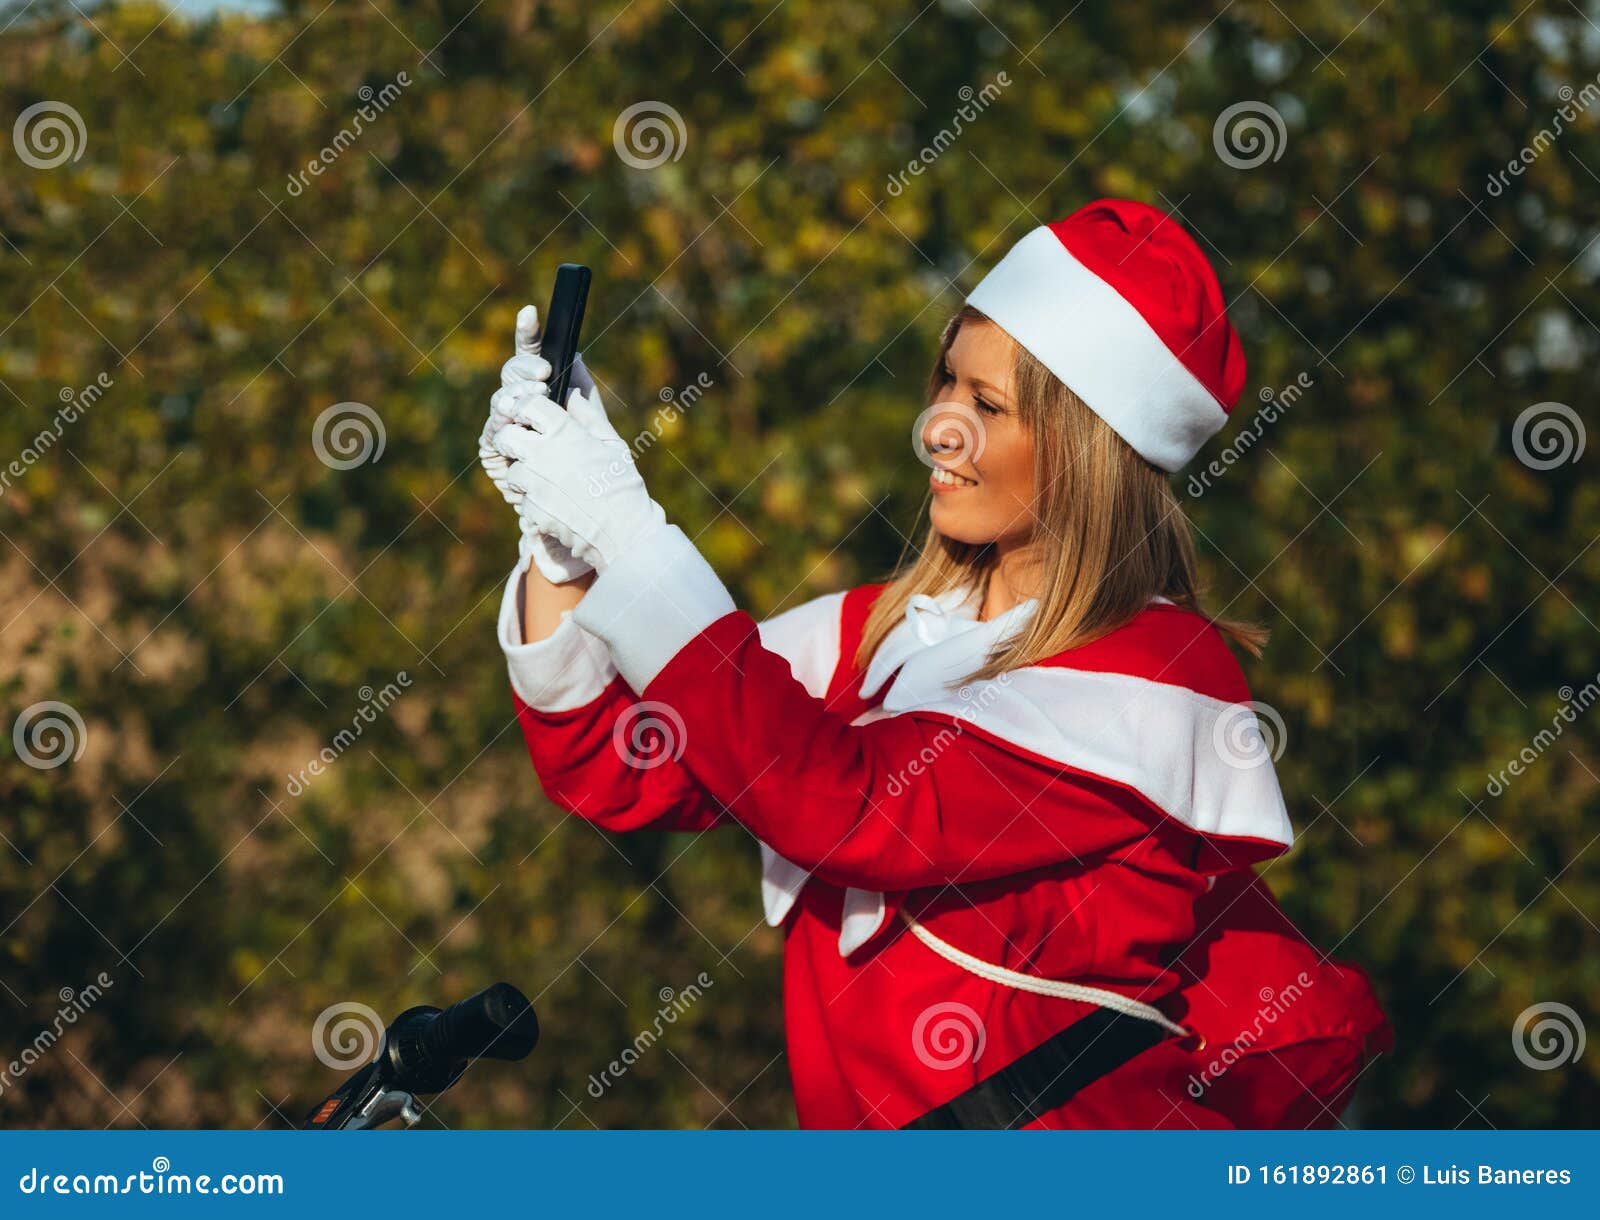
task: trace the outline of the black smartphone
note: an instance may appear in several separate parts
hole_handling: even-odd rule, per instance
[[[579,264],[563,263],[558,268],[554,287],[543,327],[540,354],[551,364],[550,395],[558,406],[565,408],[573,363],[577,353],[579,336],[592,274],[590,268]]]

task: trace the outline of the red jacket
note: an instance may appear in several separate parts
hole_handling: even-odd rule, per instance
[[[1208,622],[1169,604],[1156,604],[1102,640],[985,682],[965,681],[1005,623],[977,624],[959,594],[918,601],[863,674],[853,659],[876,587],[819,599],[759,626],[733,606],[681,532],[666,526],[660,538],[609,568],[551,640],[518,646],[512,582],[501,622],[522,729],[549,798],[603,828],[697,830],[737,822],[763,844],[767,918],[785,929],[785,1021],[798,1118],[803,1127],[898,1127],[941,1104],[1091,1011],[1089,1003],[1022,991],[955,965],[908,931],[904,914],[962,953],[1024,975],[1089,985],[1155,1006],[1195,1035],[1169,1038],[1090,1085],[1031,1126],[1179,1128],[1332,1123],[1367,1057],[1386,1043],[1387,1027],[1360,972],[1326,961],[1296,934],[1248,866],[1286,851],[1292,833],[1236,660]]]

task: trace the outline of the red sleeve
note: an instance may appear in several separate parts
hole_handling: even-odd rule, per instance
[[[1149,835],[1159,816],[1128,790],[1023,754],[949,717],[909,713],[854,726],[806,692],[783,659],[763,648],[751,618],[735,611],[718,618],[675,653],[644,690],[647,700],[672,708],[684,726],[683,763],[732,816],[777,853],[835,885],[898,891],[955,881],[973,882],[1101,853]]]
[[[723,820],[723,811],[679,759],[684,730],[671,709],[639,700],[619,676],[594,700],[576,709],[553,712],[535,710],[513,691],[518,718],[535,768],[550,799],[565,810],[610,831],[646,829],[685,831],[706,830]]]

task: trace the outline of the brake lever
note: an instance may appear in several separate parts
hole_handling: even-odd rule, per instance
[[[416,1093],[389,1080],[381,1058],[362,1068],[345,1082],[316,1109],[304,1125],[308,1128],[326,1130],[371,1130],[399,1117],[408,1129],[420,1121],[422,1114]]]
[[[421,1120],[422,1114],[414,1094],[401,1090],[382,1090],[342,1128],[348,1130],[363,1130],[376,1128],[397,1117],[402,1119],[406,1128],[414,1126]]]

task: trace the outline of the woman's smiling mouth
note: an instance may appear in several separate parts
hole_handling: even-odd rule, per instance
[[[931,488],[935,492],[949,492],[976,485],[977,481],[942,468],[935,468],[932,472],[930,479]]]

